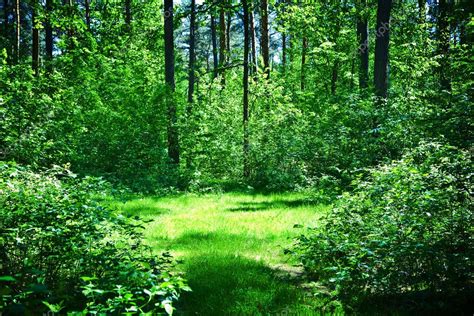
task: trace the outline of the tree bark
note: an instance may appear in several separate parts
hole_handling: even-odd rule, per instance
[[[270,76],[270,72],[269,49],[269,40],[268,17],[268,0],[260,0],[261,27],[261,52],[263,60],[264,66],[264,70],[268,78]]]
[[[21,0],[15,0],[15,22],[16,20],[15,27],[15,34],[14,55],[14,59],[15,63],[19,63],[20,59],[20,50],[21,22],[20,1]]]
[[[224,68],[226,64],[227,58],[226,48],[227,44],[226,35],[226,18],[224,4],[225,6],[225,0],[220,0],[221,4],[219,10],[219,74],[221,77],[221,82],[224,86],[225,82],[225,70]]]
[[[426,0],[418,0],[418,4],[419,14],[420,23],[424,23],[426,19],[426,13],[425,8]]]
[[[388,73],[389,51],[389,46],[390,16],[392,4],[392,0],[378,0],[376,32],[375,60],[374,69],[374,78],[375,94],[380,98],[387,98],[388,86]]]
[[[216,78],[218,75],[218,61],[217,42],[216,25],[214,15],[213,17],[212,12],[210,16],[211,21],[210,25],[211,31],[212,50],[213,58],[213,78]]]
[[[39,48],[40,50],[39,43],[39,30],[36,26],[36,19],[38,8],[37,0],[34,0],[32,7],[32,69],[34,72],[35,76],[39,76]]]
[[[247,0],[242,0],[243,9],[244,31],[244,44],[243,77],[243,133],[244,131],[243,140],[243,174],[246,179],[250,176],[249,155],[249,133],[248,129],[249,113],[249,96],[248,98],[249,90],[249,57],[250,43],[249,20],[249,9]]]
[[[358,46],[359,62],[359,88],[362,90],[368,88],[369,72],[369,56],[368,25],[367,14],[359,12],[366,8],[367,0],[363,0],[359,2],[359,10],[357,18],[357,33],[359,48]]]
[[[231,48],[230,40],[231,36],[231,29],[232,15],[230,11],[228,11],[227,14],[227,20],[226,33],[227,31],[226,38],[227,42],[226,49],[228,57],[230,56]]]
[[[190,9],[190,20],[189,55],[189,59],[188,82],[188,103],[192,103],[193,101],[194,88],[195,76],[195,35],[196,23],[195,0],[191,0]]]
[[[52,4],[53,6],[53,0],[46,0],[46,11],[45,34],[45,40],[46,62],[46,68],[47,72],[51,72],[52,70],[53,48],[53,30],[51,21],[51,17],[53,9]]]
[[[179,164],[179,149],[177,125],[177,109],[174,100],[175,81],[174,70],[174,37],[173,33],[174,29],[173,22],[173,0],[164,0],[164,38],[165,60],[165,79],[168,90],[167,99],[168,120],[167,124],[168,144],[168,156],[173,164]]]
[[[253,11],[252,6],[252,4],[249,10],[249,29],[251,40],[251,65],[250,69],[251,73],[255,75],[257,73],[258,65],[256,49],[256,40],[255,33],[254,16]]]
[[[128,31],[132,30],[131,29],[131,22],[132,18],[131,13],[131,0],[125,0],[125,23]]]

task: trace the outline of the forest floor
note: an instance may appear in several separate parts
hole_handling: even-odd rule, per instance
[[[126,213],[155,221],[149,223],[145,233],[148,242],[156,252],[168,251],[180,262],[178,268],[183,271],[193,291],[182,296],[181,310],[190,315],[310,315],[315,314],[315,301],[301,279],[302,269],[294,265],[293,259],[283,253],[284,249],[292,243],[292,238],[301,233],[301,229],[294,228],[295,224],[314,224],[330,207],[313,201],[305,193],[262,194],[224,193],[220,194],[192,195],[188,194],[168,197],[150,197],[133,199],[126,202],[113,202]]]

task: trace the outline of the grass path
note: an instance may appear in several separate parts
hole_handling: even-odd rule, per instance
[[[297,234],[299,230],[292,228],[296,224],[307,224],[317,220],[329,207],[315,204],[302,193],[291,193],[267,195],[253,195],[238,193],[200,195],[186,195],[156,198],[152,197],[131,200],[119,206],[127,213],[154,220],[146,229],[147,242],[157,251],[169,251],[182,262],[179,266],[184,272],[193,291],[184,297],[181,309],[190,315],[250,315],[287,314],[310,315],[315,314],[311,301],[303,290],[293,284],[290,279],[284,276],[298,271],[292,268],[291,259],[283,254],[283,248],[291,243],[291,238]]]

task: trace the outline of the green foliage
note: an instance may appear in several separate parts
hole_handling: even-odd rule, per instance
[[[312,276],[334,290],[337,297],[349,304],[359,303],[365,298],[377,295],[391,295],[421,291],[448,296],[468,291],[471,285],[474,255],[473,231],[474,223],[472,195],[472,157],[468,152],[436,143],[422,143],[418,148],[404,155],[402,159],[370,170],[369,178],[356,180],[354,194],[346,194],[318,227],[312,228],[297,239],[296,253]]]
[[[188,289],[180,277],[169,272],[172,260],[169,255],[155,256],[143,243],[142,227],[145,223],[138,218],[128,218],[100,205],[93,200],[91,189],[103,187],[100,181],[90,178],[78,179],[67,169],[56,167],[41,173],[34,173],[30,169],[11,163],[0,163],[0,251],[2,255],[0,264],[1,300],[0,311],[15,314],[20,314],[50,310],[81,311],[85,313],[96,313],[119,314],[123,312],[154,311],[171,311],[172,302],[177,301],[180,291]]]

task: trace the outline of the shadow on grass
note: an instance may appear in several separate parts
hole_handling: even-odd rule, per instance
[[[253,212],[273,209],[280,208],[295,208],[312,206],[321,205],[321,201],[314,199],[285,200],[278,200],[257,202],[241,202],[235,207],[228,208],[225,210],[232,212],[237,212],[241,211],[248,212]]]
[[[169,213],[172,211],[170,209],[162,208],[151,205],[147,205],[135,204],[134,205],[130,205],[122,206],[123,213],[128,216],[135,216],[146,217],[151,216],[153,217],[158,216]]]
[[[275,277],[273,271],[261,262],[234,255],[223,255],[213,252],[186,259],[184,267],[189,284],[193,290],[182,298],[182,309],[186,315],[264,315],[288,312],[299,314],[311,315],[311,308],[301,304],[303,295],[290,284]]]

